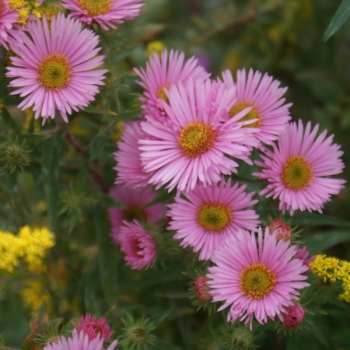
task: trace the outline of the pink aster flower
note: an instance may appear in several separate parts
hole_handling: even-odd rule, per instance
[[[144,229],[140,224],[135,219],[133,223],[124,221],[120,233],[121,251],[125,253],[125,260],[127,265],[134,269],[139,270],[143,268],[147,269],[153,266],[157,257],[157,249],[156,244],[151,234]]]
[[[285,328],[289,330],[296,330],[298,326],[302,323],[303,319],[304,319],[305,311],[299,304],[295,303],[294,304],[286,308],[286,313],[283,314],[283,319],[282,323]]]
[[[78,333],[75,329],[72,332],[72,336],[67,338],[63,336],[59,339],[51,343],[44,346],[43,350],[104,350],[103,343],[103,339],[98,337],[92,340],[89,339],[88,335],[83,332]],[[119,340],[114,340],[109,346],[106,350],[114,350]]]
[[[259,200],[252,200],[253,193],[245,193],[246,185],[239,187],[237,183],[231,187],[231,180],[226,185],[223,180],[220,185],[215,184],[205,187],[201,185],[196,186],[193,191],[190,191],[184,194],[185,199],[177,197],[174,204],[169,205],[170,211],[166,214],[172,218],[168,229],[177,230],[174,239],[182,239],[181,246],[192,246],[194,252],[200,251],[199,260],[206,260],[211,258],[214,253],[227,238],[234,234],[240,229],[254,230],[260,222],[255,211],[247,208],[257,203]]]
[[[101,0],[97,2],[92,0],[63,0],[63,4],[61,6],[72,11],[73,12],[69,15],[75,18],[79,18],[80,22],[85,22],[90,25],[94,21],[98,23],[103,29],[108,30],[110,28],[116,29],[115,23],[119,24],[124,22],[124,20],[131,20],[138,16],[143,5],[143,0]]]
[[[285,94],[287,88],[279,88],[280,82],[265,74],[263,77],[261,72],[250,69],[247,77],[245,69],[237,71],[237,80],[235,83],[231,73],[228,69],[222,73],[223,78],[223,82],[226,87],[236,86],[236,101],[230,110],[229,117],[232,117],[242,110],[248,107],[252,107],[251,111],[240,121],[256,120],[244,126],[250,128],[258,128],[260,131],[253,135],[262,142],[271,144],[271,141],[276,140],[279,134],[287,128],[288,122],[291,118],[289,114],[289,108],[292,104],[284,104],[285,99],[281,97]]]
[[[296,251],[296,246],[290,246],[289,242],[277,241],[275,232],[270,234],[267,227],[264,236],[260,227],[258,233],[258,241],[253,231],[250,235],[247,231],[239,231],[235,236],[231,236],[215,253],[212,260],[217,266],[209,267],[208,282],[211,289],[209,293],[213,296],[213,302],[225,301],[218,311],[231,306],[226,320],[233,322],[239,319],[251,325],[254,317],[261,324],[267,323],[269,317],[273,321],[276,315],[283,321],[283,314],[288,306],[293,305],[293,299],[298,301],[300,293],[296,290],[306,288],[309,283],[303,282],[307,277],[303,274],[307,268],[303,264],[301,260],[293,258]]]
[[[108,71],[95,69],[102,64],[104,56],[96,56],[101,48],[96,48],[99,39],[91,30],[83,29],[80,23],[59,13],[57,17],[53,15],[51,19],[50,30],[45,15],[42,20],[29,21],[25,31],[21,37],[24,43],[20,45],[11,44],[11,48],[17,55],[10,57],[13,66],[8,67],[7,77],[14,78],[10,83],[10,87],[17,88],[10,94],[19,94],[25,99],[17,106],[23,110],[29,108],[34,104],[35,118],[42,116],[44,124],[48,117],[54,118],[56,108],[60,113],[63,119],[68,123],[67,114],[72,114],[72,109],[76,111],[80,108],[86,107],[91,102],[98,91],[98,85],[103,85],[104,74]]]
[[[101,317],[97,320],[95,320],[95,317],[88,313],[86,316],[81,316],[78,323],[75,327],[78,333],[82,332],[85,334],[87,334],[90,341],[96,338],[102,339],[104,342],[111,338],[114,332],[110,330],[110,326],[107,323],[106,319],[103,317]]]
[[[190,78],[195,79],[200,78],[204,79],[209,77],[209,75],[202,67],[197,65],[197,59],[193,57],[185,61],[185,56],[183,52],[180,52],[171,50],[169,55],[167,50],[164,50],[161,55],[161,59],[156,53],[149,59],[149,63],[146,64],[146,71],[142,68],[139,70],[135,68],[135,72],[139,75],[142,80],[138,83],[146,90],[144,93],[145,97],[140,98],[145,103],[142,107],[147,112],[145,113],[158,118],[165,115],[165,112],[162,103],[163,100],[168,101],[166,94],[164,89],[168,89],[173,84],[181,83],[185,84]]]
[[[288,209],[293,216],[294,211],[298,209],[302,211],[307,210],[311,212],[313,210],[322,213],[323,204],[330,200],[331,196],[339,193],[346,180],[334,179],[328,177],[342,172],[344,165],[340,158],[343,153],[339,150],[340,146],[336,144],[332,144],[333,139],[333,135],[326,138],[327,131],[322,132],[317,138],[318,124],[312,131],[310,121],[307,125],[305,130],[301,121],[297,124],[292,122],[285,133],[279,135],[278,142],[278,146],[273,146],[273,150],[266,150],[264,155],[261,156],[262,160],[255,163],[263,169],[254,174],[261,179],[267,179],[269,184],[260,194],[268,197],[279,198],[279,208],[283,213]]]
[[[140,128],[140,122],[131,122],[124,125],[124,130],[122,136],[122,141],[118,142],[118,146],[119,150],[115,153],[114,153],[117,165],[114,169],[117,171],[117,178],[115,182],[117,184],[124,184],[127,186],[132,187],[147,186],[148,182],[151,177],[151,174],[144,171],[141,164],[140,153],[138,141],[141,139],[147,139],[147,134]]]
[[[296,245],[297,250],[295,254],[294,258],[298,259],[302,261],[304,266],[306,266],[308,269],[305,271],[306,273],[311,272],[311,269],[308,264],[315,260],[316,257],[314,255],[309,257],[309,253],[306,246],[304,246],[301,248],[300,249],[299,245]]]
[[[246,109],[227,121],[221,123],[221,116],[228,112],[234,100],[234,88],[228,89],[221,85],[218,95],[221,101],[216,110],[212,109],[213,100],[212,85],[211,80],[190,80],[185,86],[180,83],[166,91],[169,104],[163,101],[163,107],[172,125],[163,123],[153,118],[146,117],[147,121],[141,123],[142,130],[154,138],[153,140],[140,139],[141,161],[145,172],[154,172],[148,183],[157,185],[157,188],[166,184],[169,191],[176,187],[180,191],[193,189],[198,181],[205,184],[218,183],[221,179],[221,174],[231,175],[232,172],[237,172],[238,163],[232,158],[241,159],[251,164],[248,157],[250,152],[248,146],[254,145],[254,139],[248,136],[245,128],[237,121],[245,115],[250,109]]]
[[[8,2],[5,0],[0,0],[0,44],[4,46],[7,51],[8,47],[7,43],[9,40],[9,34],[11,33],[12,29],[12,28],[15,24],[18,17],[18,13],[16,10],[12,10],[9,6]]]

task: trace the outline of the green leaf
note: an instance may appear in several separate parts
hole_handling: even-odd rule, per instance
[[[350,227],[350,222],[346,221],[336,218],[330,216],[324,215],[317,213],[301,212],[297,212],[290,218],[292,222],[292,225],[307,225],[314,226],[325,225],[329,225],[341,227]],[[286,217],[288,219],[287,214]]]
[[[329,39],[340,27],[347,20],[350,15],[350,0],[343,0],[334,16],[333,17],[329,25],[324,34],[323,40],[325,41]]]
[[[84,275],[83,284],[83,296],[85,311],[86,313],[90,313],[95,315],[99,315],[99,309],[97,300],[96,295],[96,291],[98,287],[99,275],[99,271],[96,257],[91,262],[88,269]]]
[[[9,113],[4,106],[0,111],[0,115],[6,125],[12,129],[17,133],[20,133],[20,126],[14,121]]]
[[[306,238],[303,240],[305,244],[308,248],[310,254],[316,254],[321,253],[330,248],[340,243],[350,241],[350,231],[330,231],[328,232],[320,233]]]
[[[91,142],[90,153],[90,160],[92,161],[101,157],[104,148],[108,142],[109,140],[109,136],[104,130],[100,130]]]
[[[107,110],[100,109],[92,106],[91,106],[84,108],[84,112],[88,113],[97,114],[113,115],[113,116],[117,115],[116,112],[111,111]]]
[[[109,222],[107,212],[107,210],[103,208],[97,208],[94,215],[95,223],[95,229],[97,237],[98,253],[98,262],[101,285],[107,301],[110,306],[114,304],[118,291],[118,277],[117,272],[120,259],[116,253],[117,248],[112,242],[111,238],[109,235]]]
[[[169,316],[169,315],[175,310],[171,308],[171,309],[165,311],[155,315],[149,318],[148,320],[156,326],[159,324]]]
[[[49,223],[49,227],[51,231],[55,232],[55,226],[57,214],[58,206],[58,183],[59,163],[60,153],[64,138],[66,133],[66,129],[62,129],[62,130],[51,138],[46,139],[43,143],[42,164],[42,168],[41,168],[43,183],[46,195],[47,203],[47,208]]]

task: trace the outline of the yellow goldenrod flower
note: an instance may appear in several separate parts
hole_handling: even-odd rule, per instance
[[[151,41],[147,46],[147,51],[148,55],[153,56],[154,51],[155,52],[160,56],[161,52],[166,48],[164,44],[160,41]]]
[[[31,311],[32,314],[37,310],[44,305],[49,314],[52,308],[52,301],[50,295],[46,289],[45,291],[45,287],[42,281],[38,280],[26,280],[23,282],[27,285],[29,285],[20,292],[22,297],[23,302]]]
[[[9,232],[0,231],[0,253],[1,257],[0,262],[0,269],[4,270],[10,273],[14,273],[14,268],[18,265],[19,261],[19,257],[21,257],[22,249],[22,243],[16,236]]]

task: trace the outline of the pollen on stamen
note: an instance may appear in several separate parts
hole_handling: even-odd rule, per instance
[[[283,167],[282,178],[284,185],[293,190],[301,190],[306,188],[311,182],[313,178],[313,172],[311,167],[308,162],[304,156],[293,156],[288,158]]]
[[[229,114],[232,118],[234,116],[243,110],[248,107],[252,107],[251,111],[247,113],[244,117],[239,120],[241,122],[257,119],[255,122],[252,122],[248,124],[243,125],[243,127],[256,128],[260,127],[261,123],[261,116],[258,112],[253,104],[240,102],[241,103],[237,103],[230,109]]]

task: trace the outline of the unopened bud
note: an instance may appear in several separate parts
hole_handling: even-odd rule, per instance
[[[231,343],[235,348],[242,349],[248,349],[252,346],[253,342],[253,335],[251,331],[250,331],[245,327],[239,327],[234,330],[232,334]]]
[[[208,278],[204,276],[200,277],[197,277],[195,281],[195,294],[198,300],[202,302],[206,302],[211,300],[211,296],[209,293],[210,288],[207,282],[208,282]]]
[[[295,303],[294,304],[286,308],[286,313],[283,314],[283,321],[282,323],[285,328],[293,331],[297,329],[297,326],[301,324],[304,318],[305,311],[304,310],[299,304]]]
[[[7,146],[5,150],[2,153],[2,160],[6,168],[10,170],[12,172],[18,167],[22,169],[23,166],[28,166],[29,164],[28,158],[26,153],[28,153],[23,146],[15,144],[14,144]]]
[[[275,219],[275,220],[271,222],[269,226],[270,230],[271,233],[275,231],[276,231],[276,238],[278,241],[284,239],[282,240],[287,241],[291,239],[292,233],[292,228],[290,227],[282,221],[278,219]]]
[[[139,343],[144,343],[147,341],[148,337],[148,333],[146,329],[141,325],[136,325],[130,329],[130,336],[134,342]]]

